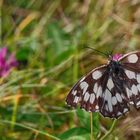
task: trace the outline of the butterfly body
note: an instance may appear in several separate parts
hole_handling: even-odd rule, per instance
[[[117,118],[123,115],[130,110],[129,109],[130,104],[133,104],[136,108],[140,108],[140,52],[133,52],[123,56],[117,54],[112,57],[111,58],[107,64],[100,67],[98,67],[94,69],[76,83],[69,93],[66,100],[67,104],[73,107],[76,107],[79,103],[81,108],[83,108],[87,111],[92,112],[100,112],[103,116],[113,118]]]
[[[117,61],[112,61],[112,59],[108,65],[108,71],[111,73],[113,73],[117,75],[117,73],[118,75],[121,68],[121,66],[119,62]]]

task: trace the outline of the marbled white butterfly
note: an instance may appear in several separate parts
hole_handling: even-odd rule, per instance
[[[66,99],[67,104],[73,107],[76,107],[78,103],[80,104],[80,108],[82,108],[90,112],[99,112],[105,117],[113,118],[117,118],[123,115],[130,110],[130,106],[132,103],[137,110],[140,106],[140,52],[136,51],[138,52],[132,52],[124,55],[116,54],[109,59],[108,64],[98,67],[94,69],[86,75],[79,80],[74,86],[69,93]]]

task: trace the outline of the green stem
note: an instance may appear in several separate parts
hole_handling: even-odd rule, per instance
[[[14,100],[14,108],[13,108],[12,119],[11,120],[12,123],[11,123],[11,129],[13,130],[14,129],[14,125],[16,121],[17,108],[18,109],[18,97],[15,98]],[[18,96],[18,95],[17,95]]]
[[[73,81],[76,82],[78,77],[78,60],[77,51],[75,57],[74,55],[74,60],[73,73]]]
[[[60,140],[60,139],[46,132],[38,130],[29,126],[27,126],[23,124],[18,123],[9,121],[7,120],[0,120],[1,123],[11,124],[14,125],[27,129],[38,133],[49,137],[55,140]]]
[[[91,111],[90,116],[90,121],[91,133],[91,140],[94,140],[93,135],[93,116]]]
[[[117,122],[117,120],[116,118],[113,122],[111,127],[107,133],[102,137],[101,138],[100,140],[104,140],[112,133]]]

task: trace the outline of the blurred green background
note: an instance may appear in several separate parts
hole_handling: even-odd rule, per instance
[[[55,139],[66,140],[90,140],[90,114],[82,110],[78,109],[76,110],[69,107],[65,104],[66,97],[70,89],[79,78],[94,68],[107,62],[107,59],[85,47],[92,47],[103,52],[114,51],[114,53],[125,53],[140,49],[140,1],[138,0],[82,0],[0,0],[0,6],[1,10],[0,17],[0,47],[7,47],[11,53],[15,53],[19,64],[17,69],[13,69],[7,77],[1,80],[0,93],[0,140],[51,140]],[[132,111],[118,120],[114,130],[109,133],[107,140],[140,140],[140,113],[133,108]],[[112,120],[103,117],[97,113],[93,113],[93,131],[95,139],[99,139],[103,140],[108,131],[112,125]]]

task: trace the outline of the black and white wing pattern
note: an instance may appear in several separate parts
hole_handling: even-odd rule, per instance
[[[109,77],[105,76],[106,66],[102,66],[93,70],[90,72],[85,76],[78,81],[71,90],[68,95],[66,99],[67,104],[73,107],[77,107],[77,104],[80,103],[80,107],[85,109],[86,111],[90,111],[94,112],[99,111],[99,103],[98,98],[102,93],[102,86],[104,86],[103,82],[102,80],[106,81],[108,78]],[[105,78],[102,78],[103,77]]]
[[[67,97],[66,101],[68,105],[73,106],[71,107],[76,107],[78,103],[80,103],[80,107],[85,109],[86,111],[93,112],[100,112],[104,117],[117,118],[130,110],[129,109],[126,99],[124,97],[123,93],[125,90],[122,85],[121,80],[117,77],[113,77],[108,71],[107,66],[103,66],[93,70],[88,75],[84,77],[80,80],[77,83],[71,90]]]
[[[93,70],[88,74],[77,82],[68,95],[66,100],[67,104],[73,107],[76,107],[79,103],[81,108],[83,108],[87,111],[94,112],[99,112],[105,117],[113,118],[117,118],[123,115],[130,110],[129,107],[130,104],[134,104],[135,107],[138,108],[140,107],[140,52],[134,52],[125,55],[118,60],[117,61],[111,60],[108,65],[105,65],[97,68]]]
[[[140,52],[131,52],[133,53],[129,53],[125,55],[120,60],[122,66],[124,70],[125,78],[125,87],[126,97],[129,104],[133,104],[136,108],[139,108],[140,106]]]

